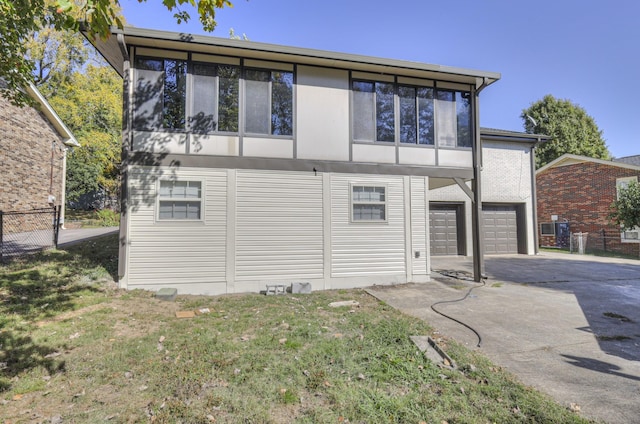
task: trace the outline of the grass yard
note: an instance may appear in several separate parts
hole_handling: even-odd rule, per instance
[[[588,422],[535,390],[518,383],[515,378],[480,355],[444,339],[442,345],[459,366],[459,370],[444,369],[429,361],[412,343],[408,336],[432,334],[428,324],[404,315],[360,290],[316,292],[309,295],[266,296],[255,294],[216,296],[179,296],[175,302],[162,302],[146,291],[118,291],[113,280],[116,271],[117,236],[108,236],[79,245],[67,251],[51,251],[0,267],[0,414],[5,423],[39,422],[78,423],[108,422],[205,423],[572,423]],[[175,311],[207,309],[211,312],[178,320]],[[356,300],[359,307],[330,308],[329,303],[342,300]]]

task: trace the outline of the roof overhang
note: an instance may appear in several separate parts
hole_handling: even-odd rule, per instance
[[[33,84],[29,84],[25,90],[29,96],[35,100],[39,106],[39,110],[43,113],[61,137],[63,144],[69,147],[79,147],[81,146],[72,133],[44,97]]]
[[[636,171],[640,172],[640,166],[633,165],[622,162],[617,162],[613,161],[577,155],[571,154],[564,154],[556,159],[537,170],[536,175],[552,168],[584,163],[593,163]]]
[[[87,38],[118,73],[122,76],[124,71],[124,58],[118,39],[118,35],[122,36],[124,43],[129,46],[140,46],[152,48],[180,50],[195,52],[293,63],[297,64],[345,69],[368,72],[445,81],[470,85],[476,87],[489,85],[501,78],[500,73],[473,70],[437,65],[318,50],[261,43],[249,41],[136,28],[126,27],[122,29],[112,28],[110,36],[106,39],[93,39],[85,33]]]
[[[520,132],[503,130],[488,128],[481,128],[480,133],[482,140],[491,141],[496,141],[515,142],[533,144],[543,143],[548,141],[552,138],[546,135],[538,134],[532,134]]]

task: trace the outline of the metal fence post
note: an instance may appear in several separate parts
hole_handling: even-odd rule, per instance
[[[57,248],[58,246],[59,228],[61,207],[53,206],[53,215],[54,219],[53,221],[54,229],[53,227],[54,233],[54,247]]]

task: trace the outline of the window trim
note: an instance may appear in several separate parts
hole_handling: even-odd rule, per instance
[[[541,236],[556,236],[556,226],[555,222],[546,222],[544,223],[540,223],[540,232]],[[553,229],[553,233],[545,232],[544,230],[545,226],[549,226]]]
[[[355,224],[384,224],[388,223],[388,202],[388,184],[381,183],[361,182],[353,182],[349,184],[349,209],[350,223]],[[384,219],[366,220],[368,219],[354,219],[354,207],[357,205],[380,205],[384,204]],[[368,201],[354,201],[353,191],[355,187],[359,187],[384,188],[384,202]]]
[[[175,179],[159,178],[156,184],[156,211],[154,215],[156,222],[165,223],[201,223],[205,221],[205,180],[198,178],[179,178]],[[160,218],[160,204],[164,201],[170,201],[175,202],[176,200],[180,201],[180,199],[169,197],[163,197],[161,194],[161,187],[163,182],[167,182],[174,183],[179,182],[196,183],[200,183],[200,197],[196,199],[193,198],[182,200],[183,202],[200,203],[200,216],[198,219],[182,218]]]
[[[242,67],[238,64],[231,64],[220,62],[211,62],[192,59],[188,61],[188,80],[186,96],[187,98],[186,102],[188,106],[188,110],[186,114],[187,125],[185,129],[187,133],[199,135],[239,135],[240,131],[240,124],[241,92],[240,88],[242,79]],[[212,113],[215,118],[215,129],[211,131],[204,131],[195,129],[192,121],[195,108],[195,95],[196,91],[195,82],[195,76],[201,75],[196,73],[196,66],[215,67],[214,85],[215,97],[215,105]],[[220,130],[220,67],[227,67],[236,68],[237,72],[237,111],[235,124],[237,128],[237,131]]]
[[[296,114],[296,104],[295,100],[296,92],[296,69],[290,70],[253,66],[251,66],[256,64],[249,64],[245,63],[240,67],[241,71],[241,91],[240,95],[242,104],[239,106],[242,114],[242,122],[239,126],[240,133],[249,137],[293,139],[295,134]],[[248,121],[247,112],[247,107],[248,103],[247,98],[248,91],[247,86],[247,72],[252,71],[269,72],[269,77],[268,86],[269,106],[267,111],[269,131],[264,133],[248,131],[247,128]],[[274,134],[273,121],[273,113],[274,109],[273,105],[274,85],[273,72],[287,73],[291,74],[292,78],[291,91],[291,103],[292,107],[291,116],[291,134]]]
[[[474,116],[473,112],[474,104],[472,99],[473,91],[471,87],[467,89],[444,83],[440,83],[424,79],[424,84],[420,84],[416,81],[395,77],[384,78],[353,71],[350,74],[349,88],[350,92],[350,119],[351,144],[386,145],[412,148],[416,147],[420,148],[471,151],[475,143],[474,135]],[[420,143],[419,134],[419,117],[418,98],[417,93],[415,98],[416,106],[416,143],[400,141],[401,113],[399,87],[406,87],[415,89],[430,88],[434,91],[432,100],[433,114],[432,143]],[[354,82],[373,83],[373,109],[372,113],[374,140],[356,138],[355,133],[357,111],[356,107]],[[376,88],[377,83],[393,84],[394,106],[394,141],[377,140],[377,111]],[[439,92],[447,92],[452,93],[455,107],[454,111],[455,125],[455,146],[438,145],[438,113],[437,96]],[[458,96],[469,95],[469,140],[470,146],[459,145],[460,137],[460,123],[458,119]]]

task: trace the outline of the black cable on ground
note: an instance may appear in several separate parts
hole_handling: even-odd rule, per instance
[[[435,307],[437,305],[443,304],[460,302],[465,300],[471,293],[474,289],[485,286],[485,281],[483,280],[481,285],[477,285],[469,289],[465,295],[465,296],[459,299],[444,301],[435,302],[430,306],[432,310],[438,314],[459,324],[467,328],[473,332],[477,336],[478,340],[477,347],[481,347],[482,338],[478,331],[469,325],[457,319],[438,311]]]

